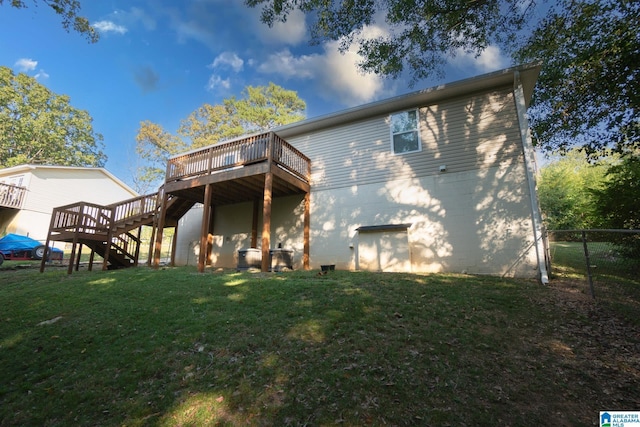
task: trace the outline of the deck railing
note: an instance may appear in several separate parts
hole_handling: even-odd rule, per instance
[[[169,159],[166,174],[166,182],[168,182],[205,175],[221,171],[237,168],[271,159],[274,163],[303,180],[308,182],[310,175],[310,159],[273,132],[268,132],[238,140],[211,146]]]
[[[26,192],[26,188],[13,185],[9,184],[0,183],[0,207],[7,207],[11,208],[20,209],[22,206]]]
[[[111,223],[112,208],[90,203],[82,202],[74,204],[53,208],[50,232],[77,232],[86,234],[104,234],[108,233]]]
[[[156,213],[157,193],[130,199],[110,205],[105,206],[84,202],[53,208],[51,227],[51,232],[67,232],[76,231],[87,234],[107,234],[110,229],[115,229],[127,223],[132,224],[141,219]]]
[[[108,206],[113,209],[113,215],[112,219],[113,223],[117,225],[121,223],[129,222],[133,222],[149,216],[156,213],[157,209],[157,193],[146,195],[116,203]]]

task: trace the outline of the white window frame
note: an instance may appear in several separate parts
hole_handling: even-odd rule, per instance
[[[391,151],[393,155],[401,155],[419,152],[422,151],[420,133],[420,115],[418,109],[412,109],[398,112],[390,114],[389,118],[390,132],[390,145]],[[415,150],[400,152],[395,152],[394,136],[404,134],[410,133],[411,132],[415,132],[417,137],[417,147]],[[414,112],[416,116],[416,128],[402,131],[403,132],[394,132],[393,125],[393,117],[397,115],[404,114],[408,114],[412,112]]]

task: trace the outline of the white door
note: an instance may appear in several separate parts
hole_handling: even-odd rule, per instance
[[[392,272],[411,272],[411,267],[408,234],[406,229],[400,230],[373,232],[360,232],[358,236],[358,264],[357,268],[361,270]]]

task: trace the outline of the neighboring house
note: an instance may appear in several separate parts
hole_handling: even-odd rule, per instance
[[[46,240],[53,208],[80,201],[102,204],[108,204],[137,196],[137,193],[105,169],[101,168],[33,165],[21,165],[0,170],[0,236],[10,233],[25,235],[42,242]],[[3,188],[8,195],[10,190],[13,194],[21,194],[20,203],[11,202],[16,198],[2,197]]]
[[[179,221],[174,257],[175,264],[193,264],[232,268],[238,265],[238,250],[261,247],[263,272],[268,268],[265,256],[278,247],[293,250],[295,268],[315,268],[332,263],[337,269],[420,272],[449,272],[534,277],[547,282],[545,248],[535,182],[536,167],[526,113],[540,67],[529,64],[423,90],[274,129],[271,133],[256,135],[181,154],[170,159],[165,184],[165,202],[178,197],[198,204]]]

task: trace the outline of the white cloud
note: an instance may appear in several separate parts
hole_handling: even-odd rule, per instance
[[[274,74],[279,75],[285,78],[312,79],[316,73],[314,71],[317,67],[322,65],[323,58],[320,54],[304,55],[295,57],[288,48],[267,56],[266,60],[257,67],[258,71],[267,74]]]
[[[236,53],[230,52],[223,52],[215,58],[213,62],[209,67],[212,68],[225,67],[229,67],[235,71],[236,73],[241,71],[243,68],[244,62]]]
[[[104,21],[99,21],[92,24],[93,27],[102,33],[107,33],[111,32],[119,34],[124,34],[128,31],[126,27],[117,24],[111,21],[103,20]]]
[[[49,78],[49,74],[44,71],[42,69],[33,77],[39,80],[45,80]]]
[[[279,44],[294,46],[306,41],[307,33],[307,28],[304,13],[297,9],[291,12],[287,18],[287,22],[275,22],[272,28],[260,21],[260,8],[250,8],[257,23],[254,27],[258,36],[263,43],[272,45]]]
[[[484,73],[502,69],[508,66],[510,61],[507,57],[503,55],[499,47],[495,46],[488,46],[480,55],[476,56],[476,54],[471,52],[467,52],[462,49],[457,50],[454,57],[450,60],[451,65],[461,68],[467,68],[470,66],[479,72]]]
[[[207,91],[212,91],[220,87],[227,90],[231,87],[230,79],[223,79],[218,75],[212,74],[214,75],[211,75],[208,82],[206,86]]]
[[[18,69],[23,72],[30,71],[34,70],[37,67],[38,61],[28,58],[21,58],[13,65]]]
[[[342,54],[339,50],[340,42],[326,42],[323,47],[323,52],[309,55],[294,56],[289,49],[284,49],[271,55],[257,67],[258,71],[265,74],[275,74],[288,79],[300,79],[317,81],[319,86],[317,90],[320,95],[327,99],[338,100],[346,106],[353,106],[372,101],[388,94],[383,80],[379,75],[362,73],[357,64],[363,59],[357,52],[358,47],[356,44]],[[378,27],[368,27],[363,32],[363,36],[372,37],[385,32]]]

